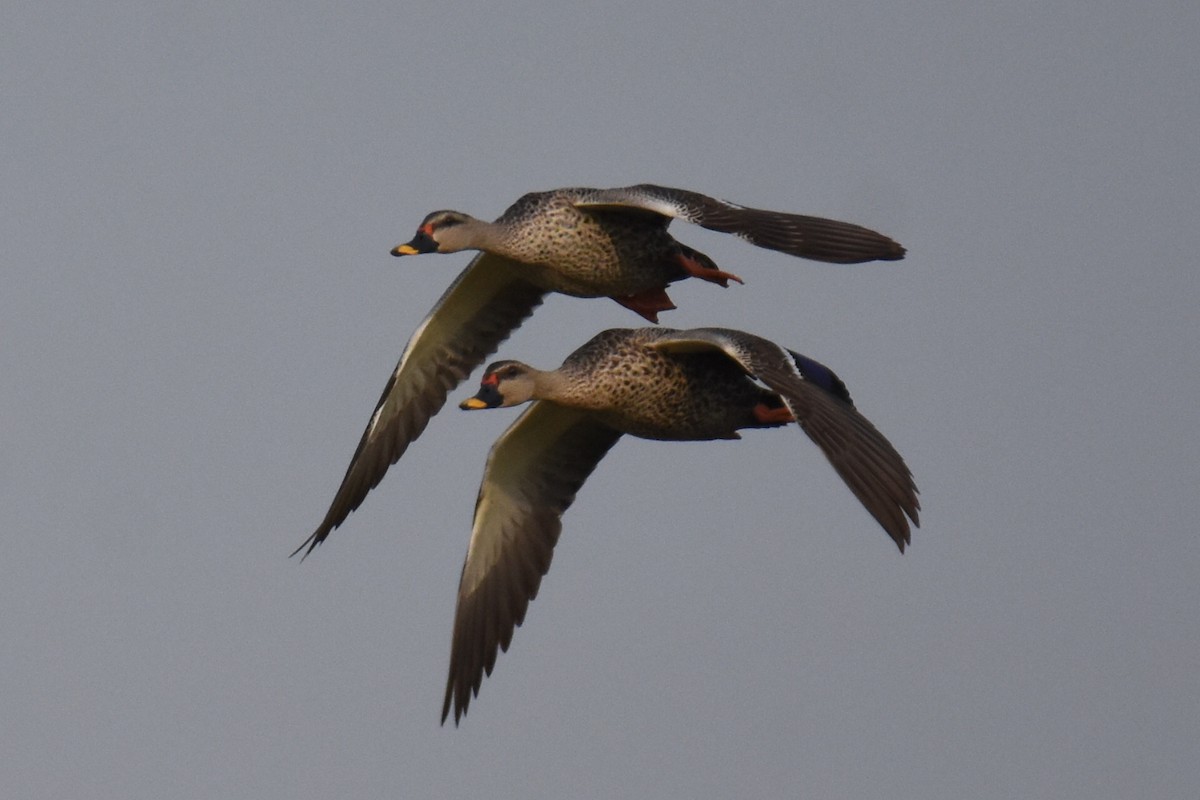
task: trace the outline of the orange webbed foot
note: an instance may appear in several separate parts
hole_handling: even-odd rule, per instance
[[[730,280],[734,281],[740,284],[744,284],[743,280],[735,274],[723,271],[716,267],[715,263],[698,253],[692,254],[682,252],[675,255],[675,260],[685,271],[687,275],[718,284],[727,288]]]
[[[761,425],[768,426],[785,425],[795,421],[795,418],[785,404],[773,408],[768,406],[764,403],[759,403],[754,406],[753,413],[755,418]]]
[[[667,294],[664,286],[630,295],[613,297],[612,299],[621,305],[637,313],[650,322],[658,324],[658,312],[672,310],[676,307]]]

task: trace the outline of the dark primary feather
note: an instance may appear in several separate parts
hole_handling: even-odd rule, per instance
[[[714,343],[721,343],[725,352],[743,364],[745,368],[782,397],[807,435],[822,451],[831,465],[866,509],[886,531],[902,552],[911,541],[910,518],[915,526],[919,523],[919,503],[916,486],[905,462],[886,437],[854,407],[844,383],[827,367],[811,359],[790,352],[772,342],[744,332],[718,329],[681,332],[685,335],[712,335]]]
[[[832,370],[816,361],[793,353],[766,339],[740,331],[716,327],[679,331],[664,330],[653,346],[668,351],[694,351],[696,347],[706,345],[722,352],[748,373],[779,394],[803,430],[820,449],[851,491],[895,542],[902,553],[912,538],[907,517],[917,524],[919,505],[916,486],[903,459],[886,438],[853,405],[845,385]]]
[[[758,246],[805,258],[832,263],[858,263],[875,260],[901,260],[906,253],[905,248],[887,236],[859,225],[826,218],[744,207],[695,192],[650,184],[641,184],[620,189],[600,190],[583,205],[631,205],[650,209],[669,217],[676,217],[708,229],[735,235]]]
[[[573,501],[579,488],[622,434],[571,409],[537,400],[496,442],[489,455],[477,502],[472,537],[462,571],[452,639],[450,663],[442,716],[444,724],[453,704],[456,725],[467,710],[472,696],[477,695],[484,676],[491,674],[499,650],[506,650],[550,565],[554,547],[561,533],[561,515]]]
[[[292,555],[304,550],[307,556],[357,508],[409,446],[423,431],[431,418],[444,404],[448,393],[503,342],[542,301],[545,291],[519,278],[511,262],[496,256],[481,253],[464,269],[439,300],[409,342],[378,403],[328,511],[320,526]]]

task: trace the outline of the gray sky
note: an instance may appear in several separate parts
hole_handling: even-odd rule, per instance
[[[25,4],[6,11],[0,54],[4,290],[0,294],[0,497],[6,522],[0,574],[0,790],[19,798],[615,797],[1176,798],[1200,786],[1200,540],[1198,536],[1200,200],[1200,12],[1194,2],[667,4],[617,1],[591,7],[575,3]],[[305,564],[286,557],[320,521],[402,344],[469,256],[390,258],[428,210],[453,206],[491,219],[523,192],[567,185],[615,186],[645,181],[698,190],[748,205],[844,218],[896,236],[911,252],[900,264],[837,266],[803,262],[681,224],[675,234],[748,282],[726,290],[696,281],[676,286],[667,325],[747,328],[830,364],[910,463],[922,492],[924,525],[903,557],[796,430],[748,433],[740,443],[620,443],[579,494],[539,598],[460,728],[438,726],[457,581],[485,453],[516,412],[441,413],[360,510]],[[602,328],[639,324],[616,303],[553,297],[499,352],[548,367]]]

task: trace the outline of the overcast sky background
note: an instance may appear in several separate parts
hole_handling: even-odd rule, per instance
[[[13,3],[0,33],[0,219],[4,264],[0,306],[0,498],[4,521],[0,584],[0,790],[9,798],[638,797],[1191,798],[1200,782],[1200,312],[1200,152],[1200,7],[1190,2],[644,3]],[[639,182],[691,188],[748,205],[848,219],[891,234],[910,249],[903,263],[839,266],[799,261],[683,224],[674,233],[748,282],[725,290],[695,280],[676,286],[666,325],[744,327],[830,364],[910,464],[922,492],[923,524],[903,557],[796,430],[751,432],[739,443],[620,442],[579,494],[539,597],[460,728],[438,726],[457,583],[486,450],[517,413],[443,411],[359,511],[303,564],[286,557],[319,523],[403,344],[469,255],[390,258],[428,211],[451,206],[491,219],[526,190]],[[614,302],[553,297],[499,352],[548,368],[602,328],[640,324]]]

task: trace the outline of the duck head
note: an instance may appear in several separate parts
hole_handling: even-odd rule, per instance
[[[432,253],[449,253],[476,247],[475,239],[480,222],[466,213],[449,210],[431,212],[421,223],[415,236],[411,241],[398,245],[390,251],[393,256],[399,256]]]
[[[460,408],[466,410],[475,410],[489,408],[507,407],[521,404],[533,399],[537,370],[518,361],[499,361],[488,366],[481,380],[479,392],[460,403]]]

